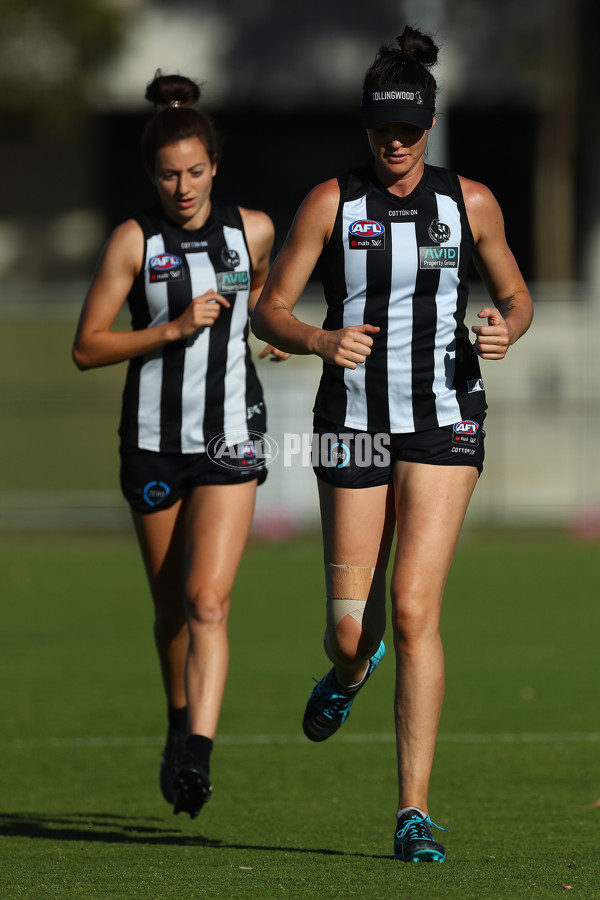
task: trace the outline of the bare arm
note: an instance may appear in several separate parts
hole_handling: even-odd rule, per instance
[[[270,261],[274,238],[274,226],[269,216],[263,212],[254,210],[248,210],[240,207],[240,213],[242,217],[252,263],[253,274],[248,302],[248,310],[251,315],[255,307],[262,290],[269,271]],[[268,344],[257,354],[260,359],[270,356],[273,361],[278,362],[289,358],[290,354],[282,351]]]
[[[327,362],[349,368],[356,368],[371,353],[372,339],[369,335],[378,331],[378,327],[360,323],[332,332],[303,323],[293,315],[294,308],[332,232],[339,202],[339,188],[336,180],[331,180],[315,187],[300,207],[285,243],[272,267],[252,317],[253,332],[260,338],[287,352],[298,354],[316,354]]]
[[[492,193],[482,184],[460,178],[468,216],[475,242],[474,261],[495,307],[484,307],[477,316],[488,320],[488,324],[475,326],[471,329],[476,336],[475,349],[483,359],[500,359],[504,357],[509,347],[525,333],[531,324],[533,313],[533,306],[529,292],[513,255],[506,241],[502,212]]]
[[[188,337],[201,327],[211,326],[218,316],[221,306],[231,305],[225,298],[211,290],[193,300],[180,317],[148,328],[132,331],[113,331],[112,327],[142,266],[144,243],[143,233],[135,220],[128,220],[114,231],[103,252],[83,306],[72,351],[74,362],[82,370],[121,362],[157,349],[171,342]]]
[[[269,216],[262,211],[244,209],[239,207],[248,244],[253,270],[250,294],[248,304],[249,313],[252,313],[267,278],[274,238],[274,226]]]

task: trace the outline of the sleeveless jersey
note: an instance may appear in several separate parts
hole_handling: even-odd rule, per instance
[[[143,266],[127,298],[134,330],[148,328],[177,318],[195,297],[212,288],[230,301],[230,308],[222,307],[214,325],[199,330],[188,339],[171,343],[156,351],[130,360],[124,392],[119,433],[123,450],[135,448],[171,453],[203,453],[211,439],[219,435],[236,432],[236,442],[248,439],[249,418],[265,415],[262,390],[251,359],[248,344],[248,303],[252,274],[251,263],[241,216],[236,206],[213,205],[209,218],[198,230],[183,229],[165,217],[160,207],[145,211],[134,217],[143,230],[145,245]]]
[[[473,241],[458,177],[447,170],[427,165],[418,187],[408,197],[398,198],[378,182],[370,165],[339,177],[340,202],[331,239],[319,261],[327,308],[324,329],[333,330],[366,322],[382,329],[373,336],[372,354],[354,370],[325,364],[314,408],[315,415],[334,424],[372,432],[411,433],[456,423],[487,409],[478,359],[464,323],[468,294],[467,276]]]

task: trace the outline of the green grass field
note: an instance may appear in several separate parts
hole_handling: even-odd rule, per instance
[[[12,439],[5,441],[0,452],[3,474],[0,478],[0,491],[31,491],[116,489],[118,468],[117,429],[122,388],[125,375],[125,366],[107,367],[98,372],[81,373],[76,370],[70,355],[79,309],[54,319],[43,314],[25,318],[2,318],[1,327],[6,350],[0,358],[0,411],[3,433]]]
[[[449,853],[445,865],[402,865],[391,858],[396,792],[392,710],[394,665],[391,649],[339,735],[323,745],[312,745],[301,735],[300,720],[313,680],[329,668],[321,647],[323,627],[323,583],[318,539],[306,536],[286,544],[253,544],[245,557],[235,591],[231,623],[232,665],[213,763],[214,797],[196,821],[174,816],[159,794],[156,776],[166,720],[152,638],[150,601],[132,534],[10,533],[13,504],[50,491],[117,491],[116,424],[124,369],[118,366],[83,375],[76,373],[69,356],[77,309],[60,316],[36,307],[27,316],[3,310],[3,352],[0,358],[0,413],[3,431],[0,488],[5,526],[0,542],[1,629],[0,898],[89,900],[276,897],[436,900],[573,896],[600,899],[600,809],[591,806],[600,796],[598,544],[581,544],[558,532],[464,532],[447,589],[442,622],[447,660],[447,692],[431,789],[431,816],[452,832],[442,837]]]
[[[452,832],[442,837],[449,855],[444,865],[405,865],[394,861],[391,852],[396,796],[392,714],[393,664],[391,649],[341,732],[327,744],[313,746],[300,735],[300,718],[313,680],[328,668],[321,648],[323,591],[318,539],[306,536],[288,544],[254,544],[248,549],[235,590],[231,623],[232,665],[213,765],[214,797],[196,821],[174,816],[159,794],[156,775],[164,730],[164,711],[151,634],[151,610],[141,566],[132,536],[34,535],[3,537],[0,553],[2,697],[1,838],[0,897],[85,899],[222,897],[394,898],[412,900],[559,897],[600,898],[599,809],[589,806],[600,797],[597,648],[600,636],[597,545],[576,543],[561,533],[467,533],[463,535],[447,589],[443,616],[448,682],[431,790],[431,817]]]

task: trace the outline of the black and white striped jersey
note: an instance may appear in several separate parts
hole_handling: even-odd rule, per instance
[[[455,423],[487,409],[478,359],[464,322],[468,293],[467,275],[473,242],[458,176],[444,169],[427,165],[421,182],[409,196],[401,198],[389,192],[376,178],[371,165],[339,177],[340,202],[332,236],[320,259],[320,268],[327,306],[324,328],[330,331],[365,322],[379,327],[370,356],[354,370],[325,364],[313,412],[330,423],[373,432],[410,433]]]
[[[252,276],[252,268],[241,216],[236,206],[214,205],[206,224],[196,230],[185,229],[166,219],[159,206],[134,216],[144,232],[145,246],[143,266],[128,297],[133,329],[145,329],[177,318],[195,297],[212,288],[230,301],[230,308],[222,307],[215,323],[198,331],[192,336],[130,361],[125,385],[119,433],[122,449],[135,448],[171,453],[202,453],[213,436],[234,433],[241,442],[253,415],[264,415],[262,390],[251,359],[248,344],[248,300]]]

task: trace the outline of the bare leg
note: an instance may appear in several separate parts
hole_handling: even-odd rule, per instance
[[[251,525],[257,483],[253,480],[239,485],[211,485],[195,487],[186,498],[169,509],[151,514],[134,513],[133,517],[155,605],[155,637],[168,703],[175,710],[169,713],[169,732],[161,760],[160,785],[164,798],[174,805],[174,812],[186,811],[194,819],[213,791],[208,777],[210,753],[219,718],[229,661],[227,630],[230,595]],[[182,715],[189,720],[190,735],[185,742],[180,729]],[[184,771],[188,754],[196,763]]]
[[[428,788],[444,691],[444,659],[439,624],[443,591],[466,510],[477,479],[475,467],[453,467],[397,462],[394,469],[398,538],[391,585],[394,634],[397,664],[396,709],[395,713],[398,748],[399,810],[412,805],[427,813]]]
[[[186,499],[166,510],[150,514],[132,513],[155,607],[154,632],[168,704],[179,709],[188,703],[191,733],[214,737],[222,700],[228,665],[227,619],[232,588],[251,525],[256,491],[256,480],[239,485],[209,485],[195,488]]]
[[[149,514],[141,514],[133,511],[133,519],[150,587],[155,609],[154,634],[167,701],[171,707],[180,708],[186,705],[184,676],[188,645],[188,630],[185,618],[184,601],[184,555],[182,501],[168,509]]]
[[[185,507],[186,604],[190,639],[186,671],[187,698],[191,733],[213,738],[216,731],[226,680],[229,658],[227,626],[231,592],[250,529],[253,514],[257,482],[253,480],[239,485],[209,485],[195,488],[188,498]]]
[[[319,480],[319,487],[325,564],[386,568],[394,530],[394,508],[392,487],[380,486],[358,490],[334,487]],[[330,637],[330,654],[336,666],[336,675],[342,684],[350,685],[358,683],[366,672],[368,656],[372,647],[372,639],[351,616],[347,615],[336,626],[335,634]]]

